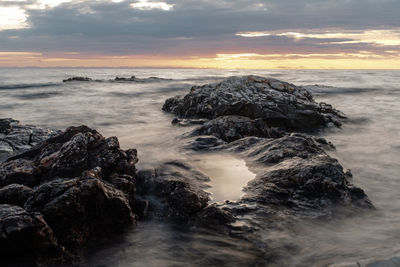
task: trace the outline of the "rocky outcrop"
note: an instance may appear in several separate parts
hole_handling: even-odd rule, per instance
[[[38,144],[29,150],[10,158],[6,162],[0,163],[0,206],[4,211],[5,216],[0,216],[1,244],[15,244],[9,246],[10,253],[4,253],[5,260],[19,255],[23,258],[28,257],[30,265],[39,264],[45,265],[55,262],[61,263],[81,260],[83,249],[92,243],[112,236],[122,232],[136,223],[136,216],[132,210],[140,211],[140,206],[135,207],[136,173],[137,152],[133,149],[124,151],[120,149],[117,137],[104,138],[96,131],[85,126],[72,127]],[[47,254],[50,248],[46,248],[41,243],[38,249],[38,237],[43,238],[56,254]],[[20,242],[25,242],[20,249],[17,245]],[[47,232],[45,237],[39,236]]]
[[[351,172],[345,172],[337,160],[332,158],[321,148],[321,144],[314,139],[300,134],[292,134],[281,138],[271,139],[257,138],[253,137],[245,138],[229,144],[222,148],[242,155],[251,160],[253,164],[257,165],[256,178],[250,182],[245,189],[245,195],[242,200],[248,202],[256,202],[274,206],[284,206],[295,211],[302,210],[319,210],[323,215],[324,211],[330,212],[329,208],[340,206],[366,208],[373,208],[372,204],[363,190],[351,184]]]
[[[2,266],[35,266],[34,263],[41,263],[49,265],[54,265],[58,263],[66,262],[70,260],[70,255],[65,251],[63,247],[59,245],[50,228],[43,217],[40,213],[29,212],[20,207],[11,205],[0,204],[0,254]]]
[[[42,128],[30,125],[21,125],[18,120],[8,119],[0,119],[0,162],[6,160],[7,158],[23,152],[31,148],[37,144],[57,134],[58,132],[54,130]]]
[[[81,82],[85,82],[94,81],[90,78],[86,77],[76,76],[77,77],[73,77],[66,79],[64,79],[63,82],[75,82],[73,81]]]
[[[269,79],[256,76],[246,76],[242,77],[232,77],[220,83],[192,87],[189,94],[183,97],[179,96],[168,99],[163,106],[163,110],[177,115],[182,118],[203,118],[214,119],[222,116],[231,115],[243,116],[252,119],[260,119],[270,127],[280,127],[289,130],[294,130],[311,131],[319,127],[341,125],[340,119],[346,118],[343,114],[324,103],[318,103],[314,101],[311,94],[305,89],[288,83],[273,79]]]

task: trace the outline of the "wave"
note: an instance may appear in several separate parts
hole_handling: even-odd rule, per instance
[[[376,88],[367,88],[347,87],[338,87],[322,85],[306,85],[302,87],[316,94],[354,94],[365,93],[374,92],[380,89]]]
[[[32,83],[30,84],[14,84],[4,85],[0,85],[0,90],[7,90],[18,89],[37,88],[48,87],[55,86],[59,86],[62,84],[60,83]]]

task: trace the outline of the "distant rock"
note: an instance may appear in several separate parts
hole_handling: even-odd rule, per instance
[[[88,77],[84,77],[76,76],[78,77],[73,77],[66,79],[63,80],[63,82],[72,82],[76,81],[81,82],[85,82],[94,81],[90,78]]]
[[[313,100],[312,95],[305,89],[282,81],[254,76],[246,76],[242,77],[231,77],[224,81],[219,83],[192,87],[189,94],[183,97],[179,96],[173,98],[167,99],[163,107],[163,110],[177,115],[181,118],[201,118],[214,119],[221,116],[234,115],[247,117],[251,119],[257,119],[262,120],[270,127],[280,127],[289,130],[298,130],[307,131],[314,130],[319,127],[341,125],[340,119],[346,118],[343,114],[324,103],[319,104]]]

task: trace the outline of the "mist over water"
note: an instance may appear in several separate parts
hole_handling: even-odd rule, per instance
[[[379,71],[265,70],[200,70],[166,69],[0,69],[0,117],[11,117],[24,123],[61,129],[74,125],[87,125],[96,129],[105,136],[117,136],[123,148],[137,148],[139,153],[139,169],[156,167],[161,161],[173,159],[186,159],[211,177],[213,189],[226,183],[219,178],[236,167],[244,172],[238,175],[243,178],[227,193],[239,194],[251,175],[243,161],[214,153],[207,163],[207,155],[186,154],[178,149],[179,137],[192,128],[171,126],[172,115],[163,112],[161,108],[165,100],[171,96],[187,93],[191,86],[222,80],[228,76],[250,74],[272,77],[309,88],[317,101],[327,102],[345,113],[349,118],[342,128],[323,131],[319,135],[326,138],[336,146],[337,150],[328,152],[345,167],[352,170],[355,184],[364,189],[376,207],[378,211],[327,221],[315,221],[307,220],[294,224],[290,232],[270,231],[263,236],[275,248],[282,251],[283,258],[276,260],[276,265],[297,266],[325,266],[333,263],[348,262],[372,258],[386,258],[400,253],[400,138],[400,71]],[[96,254],[91,264],[95,266],[177,266],[190,262],[194,265],[213,265],[228,266],[256,263],[258,256],[249,244],[226,237],[193,232],[189,229],[143,221],[137,228],[112,247],[106,247]],[[112,83],[82,82],[62,83],[62,80],[74,76],[86,76],[96,79],[112,79],[116,77],[129,77],[133,75],[142,78],[155,76],[174,80],[143,83]],[[294,246],[293,250],[287,250],[287,244]]]

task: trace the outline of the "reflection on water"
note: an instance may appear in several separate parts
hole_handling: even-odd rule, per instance
[[[321,134],[335,144],[337,152],[329,152],[347,168],[352,170],[355,184],[364,189],[377,208],[378,212],[330,222],[298,222],[288,231],[275,232],[267,226],[265,233],[260,233],[259,239],[267,239],[271,246],[285,250],[288,243],[297,247],[296,251],[282,252],[285,257],[282,266],[322,266],[333,263],[354,261],[359,259],[387,257],[400,252],[400,163],[400,121],[400,71],[331,71],[309,70],[225,70],[121,69],[2,69],[0,76],[0,117],[11,117],[26,123],[63,129],[68,126],[85,124],[95,128],[105,136],[117,136],[123,148],[138,148],[140,169],[157,166],[159,162],[184,157],[178,149],[179,136],[190,129],[171,126],[172,115],[162,112],[161,108],[166,98],[187,92],[191,85],[198,85],[219,80],[232,75],[253,74],[278,78],[299,85],[325,85],[330,87],[313,87],[317,101],[326,101],[346,113],[351,118],[341,130],[327,131]],[[195,265],[240,265],[251,265],[255,256],[253,250],[227,237],[195,233],[174,227],[140,223],[139,228],[127,236],[127,240],[98,254],[99,261],[93,266],[172,266],[191,262]],[[205,159],[202,154],[197,162],[199,167],[212,178],[215,201],[221,201],[225,198],[236,198],[240,196],[242,187],[252,175],[241,160],[217,156]],[[111,79],[116,76],[129,77],[133,75],[142,78],[154,76],[175,79],[171,81],[138,84],[124,83],[60,83],[63,79],[73,76],[86,76],[96,79]]]
[[[256,175],[247,168],[245,161],[228,154],[201,154],[194,157],[194,161],[192,163],[201,171],[207,175],[211,179],[209,192],[211,193],[212,201],[221,203],[226,200],[233,201],[239,200],[243,192],[242,191],[243,187],[247,185],[250,180],[254,179]]]

